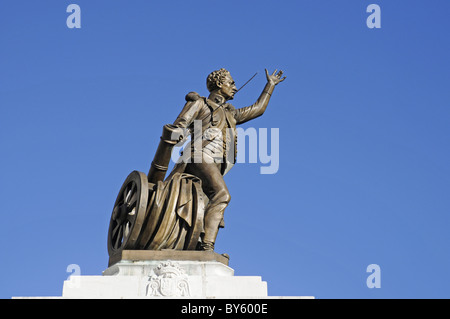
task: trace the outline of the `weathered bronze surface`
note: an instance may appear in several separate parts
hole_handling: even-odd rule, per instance
[[[265,69],[267,82],[257,101],[250,106],[237,109],[227,102],[233,99],[237,91],[235,83],[229,72],[223,68],[211,73],[207,78],[207,85],[210,95],[206,98],[192,92],[186,95],[186,104],[172,125],[164,125],[160,142],[150,168],[148,175],[135,171],[130,174],[123,185],[116,200],[111,218],[108,236],[108,251],[110,256],[119,254],[123,250],[160,250],[164,249],[213,251],[219,228],[224,226],[224,212],[231,198],[223,177],[236,162],[236,146],[237,141],[236,126],[258,117],[264,113],[276,85],[284,80],[282,71],[275,70],[271,75]],[[168,177],[164,179],[170,162],[173,146],[186,139],[190,135],[192,140],[184,149],[184,153]]]

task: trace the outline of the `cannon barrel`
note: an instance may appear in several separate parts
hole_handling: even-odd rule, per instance
[[[163,181],[167,172],[170,161],[173,148],[180,140],[182,137],[177,131],[180,129],[175,126],[170,124],[166,124],[168,125],[164,125],[162,133],[159,144],[150,168],[149,172],[147,176],[149,183],[153,183],[155,184],[159,181]]]

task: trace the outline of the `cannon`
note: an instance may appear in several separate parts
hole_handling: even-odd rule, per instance
[[[182,138],[176,127],[167,123],[163,128],[162,135],[148,174],[137,171],[130,172],[120,189],[112,211],[108,232],[108,252],[111,256],[123,250],[159,250],[164,249],[187,250],[195,250],[198,244],[200,236],[203,230],[203,215],[207,199],[201,188],[201,181],[195,176],[183,173],[176,173],[170,176],[165,180],[173,148]]]

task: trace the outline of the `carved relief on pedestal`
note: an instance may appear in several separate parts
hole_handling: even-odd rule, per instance
[[[160,264],[153,269],[154,275],[149,276],[149,282],[147,286],[146,295],[149,296],[156,296],[177,297],[190,296],[188,277],[184,270],[180,267],[178,263],[168,261]]]

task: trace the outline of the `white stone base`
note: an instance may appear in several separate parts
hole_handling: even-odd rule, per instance
[[[199,298],[234,299],[238,298],[251,299],[310,299],[315,297],[268,297],[267,283],[258,276],[234,276],[234,270],[228,266],[228,259],[214,252],[182,251],[165,250],[165,251],[124,250],[110,257],[109,266],[100,276],[72,276],[64,282],[62,297],[14,297],[14,299],[43,298],[102,299],[135,299],[139,298],[158,299],[183,298],[192,299]]]
[[[62,298],[69,298],[203,298],[262,298],[267,297],[267,283],[261,280],[260,276],[234,276],[234,270],[220,262],[214,261],[183,261],[121,261],[108,268],[103,272],[103,276],[71,276],[69,280],[64,282]]]

